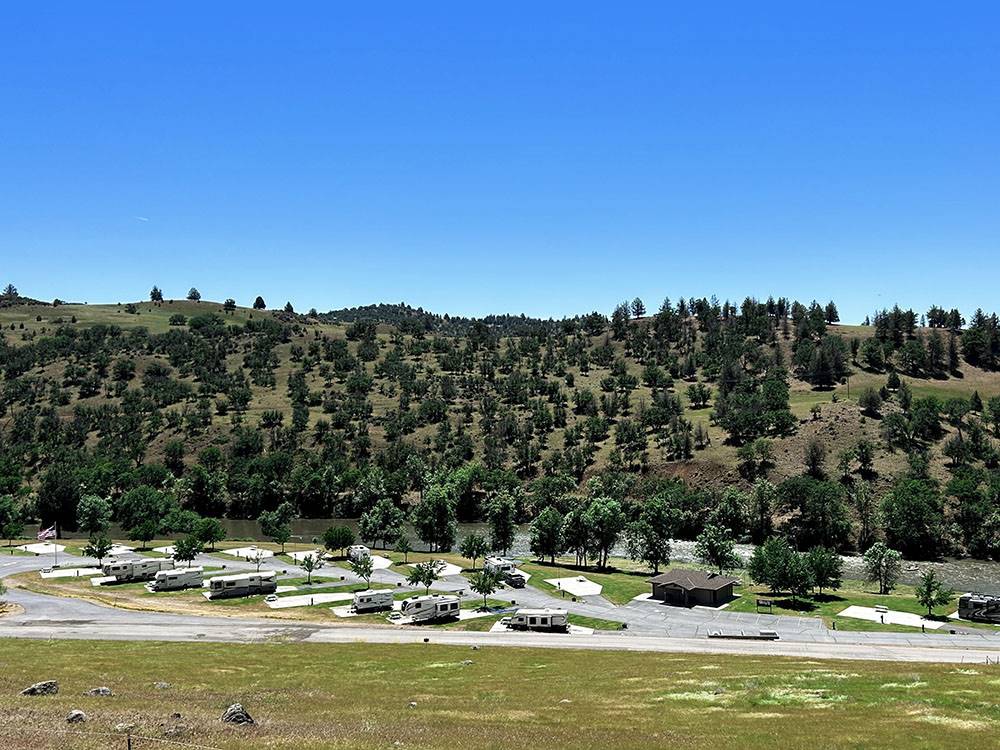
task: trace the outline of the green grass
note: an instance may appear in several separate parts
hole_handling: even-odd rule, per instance
[[[164,738],[164,730],[179,724],[187,729],[173,739],[223,750],[251,747],[304,750],[327,748],[454,748],[571,747],[580,749],[678,747],[693,750],[800,748],[903,748],[925,750],[992,746],[1000,726],[1000,705],[993,699],[1000,676],[996,667],[825,661],[821,663],[785,658],[581,651],[485,647],[478,650],[429,644],[398,645],[117,643],[24,640],[0,653],[0,736],[20,750],[66,747],[83,750],[125,746],[122,738],[110,735],[116,722],[132,721],[137,735]],[[258,722],[254,727],[232,727],[218,721],[226,705],[239,700]],[[19,697],[18,690],[41,679],[59,680],[59,695],[36,698]],[[67,736],[66,714],[75,707],[86,711],[90,719]],[[87,697],[84,692],[97,685],[108,685],[116,694],[111,698]],[[154,687],[160,681],[170,683],[168,690]]]
[[[630,601],[636,596],[650,591],[650,585],[646,582],[650,576],[647,572],[612,569],[601,571],[591,568],[584,568],[568,564],[552,564],[534,561],[521,564],[521,569],[530,574],[529,585],[560,597],[566,592],[561,592],[554,586],[545,582],[545,579],[569,577],[581,575],[603,587],[601,595],[613,604],[624,604]],[[565,598],[570,599],[570,595],[566,593]]]
[[[853,605],[870,607],[884,606],[894,610],[926,616],[926,609],[917,602],[912,586],[899,585],[890,595],[881,595],[867,582],[846,579],[840,589],[812,595],[793,601],[788,594],[774,594],[765,587],[751,585],[736,588],[736,593],[741,596],[730,603],[727,610],[737,612],[756,612],[756,598],[763,598],[773,601],[773,614],[821,617],[828,626],[843,630],[915,632],[919,629],[901,625],[884,625],[880,623],[838,616],[846,607]],[[948,605],[937,608],[934,619],[959,627],[994,629],[993,625],[949,620],[947,615],[957,610],[959,598],[957,594]]]

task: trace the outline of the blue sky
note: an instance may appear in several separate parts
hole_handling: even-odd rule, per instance
[[[876,305],[995,307],[1000,274],[1000,46],[996,42],[1000,5],[984,2],[947,8],[935,3],[688,3],[506,3],[490,10],[471,3],[54,3],[5,6],[0,24],[0,283],[11,281],[30,296],[106,302],[142,298],[154,282],[175,297],[195,284],[207,299],[266,300],[322,309],[396,300],[456,314],[515,312],[555,317],[600,309],[639,295],[653,308],[665,297],[773,295],[837,300],[844,321],[859,321]]]

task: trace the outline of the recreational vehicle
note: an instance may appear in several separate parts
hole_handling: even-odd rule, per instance
[[[158,571],[152,581],[146,583],[146,588],[151,592],[173,591],[188,588],[200,588],[203,583],[203,568],[199,567],[181,568]]]
[[[347,548],[347,558],[351,561],[357,561],[366,557],[371,557],[371,550],[367,547],[363,545],[353,545]]]
[[[566,632],[569,626],[567,610],[545,608],[547,609],[520,609],[513,616],[502,619],[502,623],[515,630],[528,630],[558,632]]]
[[[484,564],[484,570],[489,573],[492,573],[498,576],[503,577],[516,572],[516,565],[514,562],[501,557],[486,557]]]
[[[355,613],[362,613],[391,610],[394,600],[394,591],[391,589],[369,590],[355,592],[351,609]]]
[[[458,617],[460,609],[460,600],[457,596],[434,594],[410,597],[402,601],[400,613],[403,617],[409,617],[413,623],[424,622]]]
[[[959,599],[958,615],[962,619],[1000,624],[1000,596],[972,593],[962,595]]]
[[[117,583],[144,581],[152,580],[159,571],[174,569],[174,562],[169,559],[142,559],[127,561],[112,561],[102,565],[103,576],[115,578]]]
[[[263,572],[248,572],[211,578],[207,582],[208,591],[204,593],[208,599],[232,598],[275,593],[277,586],[274,570]]]

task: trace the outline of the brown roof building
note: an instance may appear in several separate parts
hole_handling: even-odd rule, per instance
[[[701,605],[717,606],[733,598],[733,587],[739,581],[732,577],[690,569],[675,568],[648,580],[652,587],[652,599],[663,601],[670,604],[685,606]]]

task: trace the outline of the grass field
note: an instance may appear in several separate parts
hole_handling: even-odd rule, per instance
[[[1000,683],[999,668],[855,662],[813,662],[782,658],[718,657],[499,648],[470,649],[429,645],[242,645],[20,641],[0,652],[0,737],[19,750],[125,748],[124,736],[114,734],[114,725],[129,721],[137,735],[195,743],[206,748],[518,748],[768,748],[960,748],[993,746],[1000,723],[1000,707],[993,698]],[[239,700],[258,722],[253,727],[230,727],[218,721],[226,705]],[[61,682],[58,696],[29,698],[17,695],[22,688],[44,678]],[[90,716],[84,725],[66,725],[66,714],[77,707]],[[83,692],[100,684],[113,688],[114,698],[86,697]],[[137,739],[136,748],[161,746]]]

